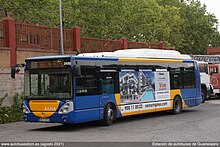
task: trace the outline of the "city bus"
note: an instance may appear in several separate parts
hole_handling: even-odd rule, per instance
[[[100,121],[106,125],[111,125],[117,118],[127,116],[160,111],[170,111],[176,114],[181,113],[182,109],[199,105],[202,102],[200,76],[198,65],[194,60],[186,59],[180,59],[181,55],[176,51],[145,49],[129,49],[112,52],[100,53],[83,54],[76,56],[51,56],[33,57],[25,59],[24,82],[24,92],[25,96],[23,104],[24,122],[40,122],[70,124],[92,121]],[[164,56],[160,57],[162,51]]]

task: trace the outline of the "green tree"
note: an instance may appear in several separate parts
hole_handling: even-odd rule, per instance
[[[56,20],[58,18],[59,12],[53,7],[57,7],[58,10],[58,4],[53,0],[39,0],[41,1],[35,0],[0,0],[0,5],[1,11],[0,15],[2,18],[5,17],[10,16],[14,18],[17,21],[25,23],[41,24],[42,25],[56,26],[56,24],[52,24],[54,19]]]
[[[181,14],[184,21],[184,24],[182,28],[182,32],[184,35],[184,40],[181,48],[180,48],[182,52],[189,53],[198,54],[204,54],[206,48],[213,45],[214,47],[216,37],[219,38],[219,33],[217,30],[217,25],[218,21],[214,15],[207,12],[206,7],[204,4],[202,7],[200,2],[196,0],[191,0],[189,4],[185,3],[184,4],[182,8],[182,14]]]

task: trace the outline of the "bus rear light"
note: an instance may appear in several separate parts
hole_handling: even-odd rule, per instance
[[[66,114],[72,111],[73,111],[73,102],[69,101],[70,102],[65,103],[60,109],[58,113],[61,114]]]
[[[23,113],[26,113],[24,114],[29,113],[30,113],[30,111],[26,105],[27,104],[23,103]]]

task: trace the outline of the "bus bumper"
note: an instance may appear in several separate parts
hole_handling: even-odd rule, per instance
[[[103,108],[97,108],[93,109],[73,111],[67,114],[59,114],[58,112],[54,112],[50,117],[46,118],[40,118],[42,117],[37,116],[32,112],[24,114],[24,121],[27,122],[38,122],[55,123],[66,123],[68,124],[73,123],[77,123],[93,121],[102,120],[103,118]],[[43,113],[42,111],[41,113]]]
[[[60,114],[57,112],[56,112],[51,116],[47,118],[42,118],[35,116],[32,112],[30,113],[24,114],[24,121],[27,122],[37,122],[52,123],[75,123],[74,118],[75,118],[75,114],[74,112],[70,113],[63,115],[65,114]]]

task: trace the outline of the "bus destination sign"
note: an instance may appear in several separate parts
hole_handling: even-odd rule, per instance
[[[32,61],[31,64],[31,68],[34,69],[39,68],[43,69],[48,68],[64,68],[68,67],[65,65],[67,65],[65,61],[63,60],[58,59],[60,60],[55,60],[41,61]]]

